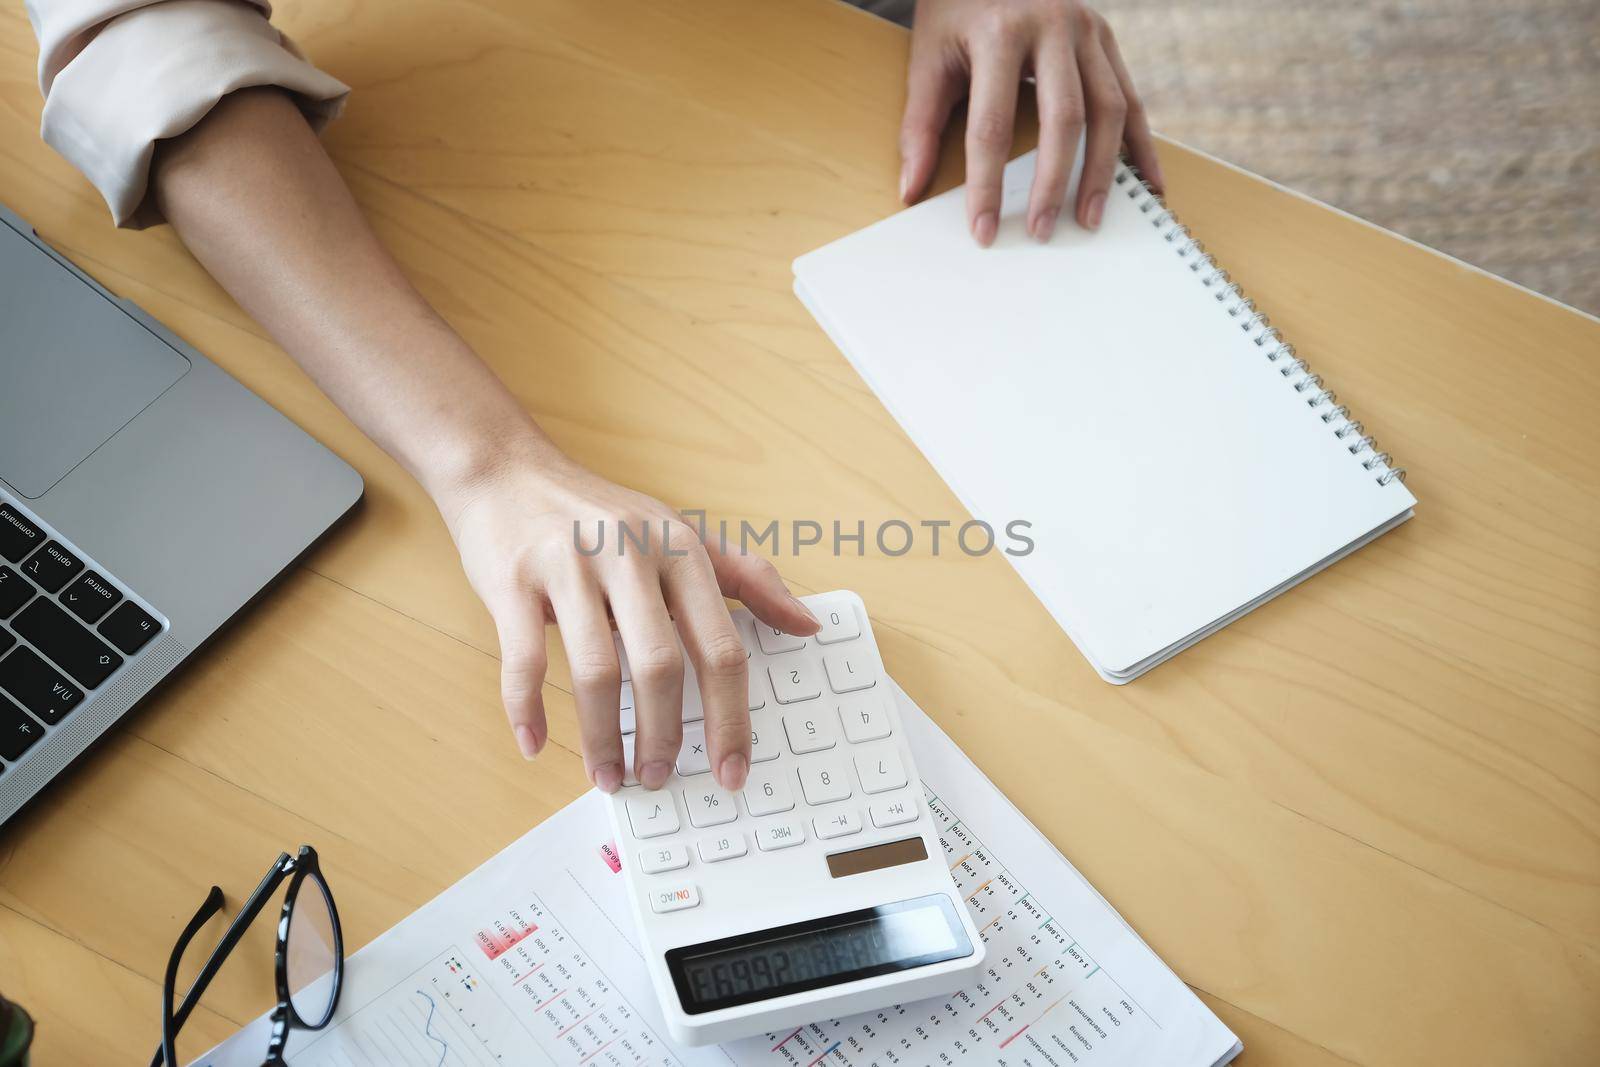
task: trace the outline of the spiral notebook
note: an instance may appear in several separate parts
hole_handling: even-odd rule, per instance
[[[978,249],[967,234],[962,189],[949,191],[796,260],[795,292],[976,519],[1000,529],[1020,520],[1034,548],[1007,558],[1095,668],[1111,683],[1127,682],[1406,520],[1416,504],[1399,467],[1185,228],[1129,168],[1119,165],[1099,233],[1086,233],[1065,219],[1048,246],[1027,238],[1023,222],[1035,159],[1032,152],[1007,165],[1000,233],[991,249]]]

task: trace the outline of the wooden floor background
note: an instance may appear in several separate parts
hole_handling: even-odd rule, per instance
[[[1103,0],[1096,7],[1110,19],[1157,128],[1169,136],[1587,312],[1600,314],[1600,3],[1591,0],[1228,0],[1188,5],[1167,0]],[[911,0],[865,0],[867,5],[902,17]]]

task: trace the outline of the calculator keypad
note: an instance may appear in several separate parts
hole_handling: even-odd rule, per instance
[[[843,762],[837,758],[821,757],[805,761],[799,765],[799,776],[807,803],[816,806],[848,799],[852,794],[849,778],[845,772]]]
[[[877,794],[904,787],[907,783],[907,775],[897,751],[890,747],[885,747],[875,751],[857,753],[853,758],[864,793]]]
[[[627,796],[626,802],[630,826],[636,838],[647,839],[677,832],[681,827],[671,792],[664,790],[646,791],[642,790]]]
[[[790,749],[794,754],[806,754],[833,748],[837,743],[837,738],[827,706],[812,708],[804,712],[794,712],[783,715],[783,722]]]
[[[819,816],[814,821],[817,834],[820,839],[827,840],[859,833],[862,828],[861,817],[856,811],[842,810],[825,817]]]
[[[683,789],[683,795],[691,825],[697,828],[707,828],[732,822],[738,819],[737,806],[732,796],[712,784],[708,775],[704,783],[692,788]]]
[[[702,862],[712,863],[745,856],[747,849],[743,834],[735,832],[700,840],[698,848]]]
[[[875,674],[865,663],[861,654],[848,651],[829,651],[823,658],[830,688],[836,693],[848,693],[870,688],[876,684]]]
[[[768,667],[777,702],[786,705],[812,700],[820,696],[822,691],[820,674],[812,664],[792,657]]]
[[[758,847],[763,851],[776,851],[803,844],[806,838],[803,826],[798,823],[786,822],[760,826],[756,832]]]
[[[912,779],[891,719],[890,693],[855,604],[842,598],[817,612],[823,630],[810,639],[781,633],[738,612],[735,625],[749,653],[752,764],[745,787],[736,793],[724,792],[712,777],[697,683],[690,672],[685,682],[684,740],[675,765],[677,774],[662,790],[644,791],[629,774],[622,795],[629,829],[637,841],[639,871],[646,875],[672,875],[643,884],[652,911],[662,913],[696,907],[701,900],[692,875],[698,864],[759,863],[759,854],[784,851],[814,840],[828,842],[892,828],[914,829],[921,812],[920,788]],[[624,747],[631,765],[633,727],[631,687],[623,687]]]
[[[775,814],[792,810],[796,803],[789,782],[788,768],[780,766],[769,769],[755,769],[750,775],[743,793],[747,809],[751,815],[757,817]]]
[[[877,694],[853,695],[838,703],[837,710],[847,740],[854,745],[889,737],[891,730],[887,711]]]
[[[644,848],[639,852],[640,867],[645,873],[654,874],[681,869],[687,866],[690,861],[687,848],[682,843],[666,843],[658,846]]]

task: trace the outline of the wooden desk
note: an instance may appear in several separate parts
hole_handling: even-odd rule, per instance
[[[890,670],[1248,1044],[1247,1064],[1593,1063],[1600,1037],[1600,324],[1190,152],[1166,147],[1173,204],[1405,465],[1420,501],[1417,519],[1127,688],[1102,683],[1001,559],[802,556],[780,562],[798,589],[855,588],[871,603]],[[328,142],[360,198],[415,280],[573,454],[603,473],[674,503],[738,520],[962,518],[959,505],[789,293],[790,258],[893,211],[904,34],[826,1],[566,4],[553,0],[282,2],[279,22],[357,92]],[[242,894],[280,848],[315,842],[332,872],[352,948],[388,927],[584,788],[564,664],[553,667],[549,695],[555,743],[533,768],[517,758],[498,705],[494,636],[424,495],[339,415],[162,231],[114,232],[94,192],[38,141],[34,51],[18,4],[0,12],[0,196],[106,284],[141,303],[354,463],[369,479],[366,508],[24,816],[0,832],[0,984],[39,1017],[38,1064],[131,1063],[156,1043],[159,978],[174,937],[213,880]],[[265,924],[192,1024],[217,1039],[268,1003]]]

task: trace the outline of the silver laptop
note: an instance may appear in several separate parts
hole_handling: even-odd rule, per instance
[[[364,485],[355,471],[134,305],[111,294],[46,245],[22,220],[0,206],[0,824],[6,821],[267,585],[359,500]]]

